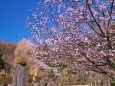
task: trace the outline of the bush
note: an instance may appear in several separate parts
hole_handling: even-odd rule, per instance
[[[115,86],[115,83],[111,83],[111,86]]]
[[[1,52],[0,55],[0,70],[5,68],[5,62],[2,58],[3,54]]]
[[[13,67],[14,65],[14,69],[16,69],[17,65],[20,64],[20,65],[28,68],[28,59],[27,58],[19,57],[21,58],[17,58],[15,61]]]

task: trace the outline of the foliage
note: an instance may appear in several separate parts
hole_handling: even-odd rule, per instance
[[[32,16],[28,22],[28,24],[31,28],[33,32],[33,40],[35,43],[37,47],[33,54],[33,59],[37,61],[41,60],[47,64],[58,66],[62,64],[66,65],[70,67],[72,71],[79,71],[85,75],[90,74],[96,74],[94,75],[100,77],[104,75],[105,75],[114,80],[115,82],[115,70],[114,72],[115,66],[115,39],[114,41],[115,34],[114,36],[115,32],[114,24],[115,16],[114,17],[115,12],[114,7],[115,9],[115,4],[114,0],[101,0],[103,1],[95,0],[58,0],[60,1],[54,0],[46,0],[43,2],[39,2],[38,4],[38,8],[33,12]]]
[[[2,53],[0,53],[0,70],[5,68],[5,62],[2,58],[3,54],[2,56]]]
[[[14,59],[14,51],[17,45],[12,43],[4,42],[1,41],[0,44],[0,52],[3,54],[3,58],[1,58],[5,60],[5,62],[6,62],[10,65],[8,66],[12,66]]]
[[[38,81],[39,82],[42,78],[42,76],[40,74],[40,70],[38,70],[37,68],[32,71],[34,71],[33,78],[34,81]]]
[[[1,59],[3,55],[0,51],[0,57]]]
[[[14,68],[15,70],[18,65],[19,65],[23,66],[27,68],[29,68],[28,59],[23,57],[22,57],[15,59],[14,65]]]
[[[34,47],[31,42],[32,41],[26,40],[28,39],[25,39],[21,40],[21,41],[16,48],[14,52],[15,58],[22,57],[26,57],[27,58],[31,57],[32,50]]]

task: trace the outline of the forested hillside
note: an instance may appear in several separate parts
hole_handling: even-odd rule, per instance
[[[14,56],[14,51],[17,45],[13,43],[4,42],[0,41],[0,53],[4,54],[3,55],[3,59],[10,64],[12,64]]]

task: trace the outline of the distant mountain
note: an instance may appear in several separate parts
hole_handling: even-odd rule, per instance
[[[11,43],[0,41],[0,51],[3,55],[3,59],[10,64],[12,64],[14,59],[14,52],[17,46],[16,44],[12,43]]]

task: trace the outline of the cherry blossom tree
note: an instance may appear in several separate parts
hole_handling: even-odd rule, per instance
[[[50,65],[57,66],[69,67],[75,71],[78,69],[81,70],[92,71],[97,73],[101,75],[105,75],[109,77],[114,80],[115,72],[114,73],[115,67],[115,22],[115,1],[113,0],[101,0],[103,1],[95,0],[45,0],[43,2],[39,2],[38,4],[38,8],[35,9],[32,15],[33,16],[29,18],[28,23],[29,27],[31,27],[33,36],[33,40],[37,48],[34,52],[34,54],[33,59],[37,60],[41,60]]]

